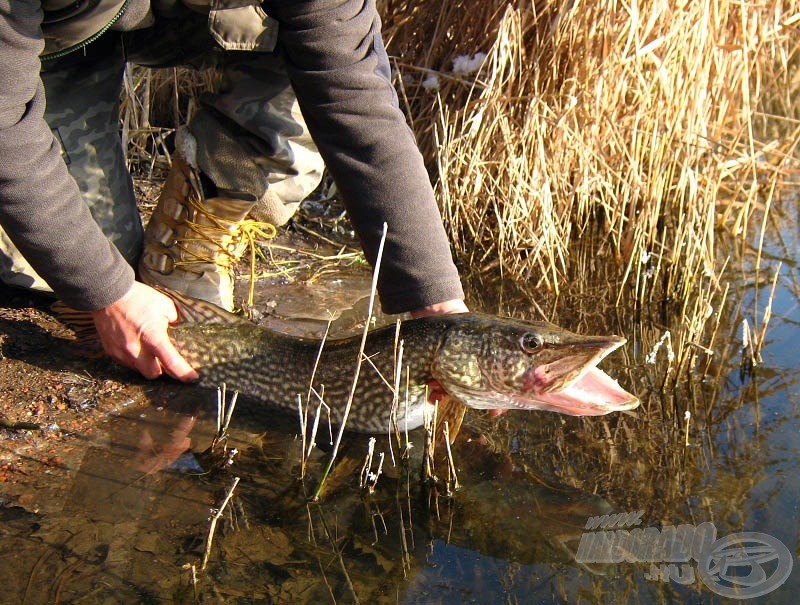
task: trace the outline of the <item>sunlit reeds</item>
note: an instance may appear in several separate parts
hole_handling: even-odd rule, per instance
[[[641,303],[665,297],[682,300],[704,279],[716,279],[721,264],[715,249],[715,230],[722,228],[745,238],[751,227],[752,214],[781,180],[783,163],[799,141],[796,123],[760,141],[754,121],[770,113],[765,102],[776,94],[788,105],[785,87],[798,84],[791,66],[798,64],[798,2],[622,3],[612,0],[590,3],[424,2],[387,2],[386,39],[402,58],[397,64],[403,95],[425,156],[437,166],[437,192],[456,247],[474,263],[497,262],[506,274],[556,291],[571,274],[570,243],[593,227],[600,230],[596,253],[618,264],[624,283]],[[481,51],[489,55],[475,74],[453,73],[454,59]],[[439,73],[439,90],[431,91],[431,73]]]
[[[623,3],[613,0],[590,3],[481,1],[385,0],[379,6],[400,98],[430,169],[444,217],[455,246],[472,267],[498,266],[505,274],[556,292],[576,273],[571,245],[577,238],[594,238],[595,252],[624,276],[615,299],[630,293],[639,304],[666,299],[684,301],[702,279],[717,280],[723,261],[715,248],[715,234],[720,228],[744,241],[753,230],[752,214],[765,208],[764,221],[800,139],[800,126],[792,100],[800,85],[800,1],[766,3],[732,1]],[[176,69],[153,71],[129,70],[123,107],[124,134],[134,161],[151,169],[159,155],[169,155],[166,139],[190,115],[192,95],[214,84],[217,74]]]

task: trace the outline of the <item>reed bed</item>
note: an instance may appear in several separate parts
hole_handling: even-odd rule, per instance
[[[768,358],[744,374],[740,365],[743,352],[742,325],[749,318],[754,346],[763,344],[778,274],[783,288],[796,288],[796,274],[777,263],[774,271],[764,271],[757,280],[754,269],[757,258],[756,244],[721,268],[725,279],[721,283],[704,276],[682,303],[684,313],[668,312],[669,305],[648,305],[636,310],[627,305],[615,308],[596,302],[614,299],[621,278],[614,265],[592,255],[592,242],[580,242],[569,250],[578,264],[588,269],[564,286],[559,295],[542,295],[532,283],[501,281],[487,272],[472,290],[483,294],[477,305],[515,316],[542,314],[581,333],[615,333],[627,335],[630,343],[602,365],[642,402],[634,412],[585,419],[540,415],[535,422],[516,419],[514,413],[485,422],[474,414],[468,419],[501,453],[515,447],[530,454],[527,470],[546,484],[570,486],[604,496],[621,510],[646,510],[646,518],[657,521],[715,518],[721,531],[751,505],[745,503],[755,485],[769,476],[769,434],[792,420],[791,413],[784,418],[762,417],[761,402],[788,387],[775,376],[774,360]],[[790,234],[796,230],[797,199],[788,196],[774,205],[772,212]],[[773,236],[769,251],[772,258],[792,258],[791,245],[783,250]],[[717,243],[737,253],[741,249],[730,245],[735,236],[726,231]],[[542,310],[531,309],[529,300],[537,300]]]
[[[800,0],[624,3],[614,0],[586,3],[545,0],[536,3],[493,0],[381,0],[379,4],[386,43],[395,68],[398,93],[435,182],[442,213],[460,257],[472,266],[498,266],[505,275],[557,293],[575,273],[577,260],[570,245],[577,239],[594,239],[594,254],[615,265],[622,279],[614,301],[630,293],[639,304],[668,298],[682,302],[701,279],[718,280],[721,265],[714,234],[723,229],[743,242],[766,223],[772,198],[778,194],[800,141],[800,121],[794,99],[800,87]],[[217,81],[217,74],[178,69],[152,70],[133,68],[128,72],[122,119],[131,162],[148,175],[168,157],[171,132],[191,114],[191,98]],[[752,223],[755,211],[765,217],[761,224]]]
[[[640,303],[667,297],[683,300],[701,279],[716,279],[721,261],[715,248],[715,232],[722,228],[744,239],[751,233],[753,212],[775,195],[800,137],[792,95],[797,92],[800,2],[672,2],[626,3],[610,0],[591,2],[420,1],[385,1],[385,32],[390,54],[397,56],[398,84],[424,155],[435,168],[439,201],[456,248],[472,263],[497,263],[506,274],[556,292],[573,273],[570,246],[574,240],[597,232],[596,253],[617,264],[624,278],[616,299],[630,291]]]

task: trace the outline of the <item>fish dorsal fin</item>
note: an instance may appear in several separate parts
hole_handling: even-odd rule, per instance
[[[191,323],[218,324],[236,324],[248,321],[212,303],[198,299],[193,298],[177,292],[163,288],[156,287],[174,301],[182,322]]]
[[[50,311],[57,319],[73,331],[75,335],[75,349],[81,354],[88,357],[100,357],[104,352],[90,311],[80,311],[68,306],[60,300],[56,300],[50,306]]]

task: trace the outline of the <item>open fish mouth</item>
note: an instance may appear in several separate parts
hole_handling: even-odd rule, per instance
[[[576,416],[595,416],[635,409],[639,404],[638,398],[621,387],[616,380],[595,366],[590,365],[575,373],[571,379],[563,378],[556,383],[548,383],[547,388],[540,384],[530,384],[525,388],[499,390],[472,390],[450,384],[443,384],[444,388],[468,406],[476,409],[499,410],[541,410]]]
[[[443,375],[437,379],[446,391],[469,407],[479,409],[502,410],[541,410],[576,416],[594,416],[634,409],[640,404],[638,398],[621,387],[616,380],[597,367],[601,360],[626,342],[622,337],[611,336],[607,337],[580,337],[569,343],[552,345],[543,355],[545,359],[533,359],[530,366],[516,382],[500,375],[484,371],[481,382],[471,382],[458,377]]]
[[[536,407],[570,415],[602,415],[613,412],[634,409],[640,404],[638,398],[625,390],[612,378],[596,366],[600,361],[627,341],[623,338],[613,336],[604,338],[597,337],[577,346],[573,345],[571,353],[549,364],[532,368],[530,376],[529,391],[516,402],[522,407]],[[525,405],[528,398],[532,401]]]
[[[637,397],[626,391],[612,378],[597,367],[598,363],[627,342],[624,337],[613,335],[579,335],[545,322],[525,322],[490,318],[470,324],[455,325],[445,336],[432,365],[432,375],[449,395],[471,408],[493,410],[546,410],[568,415],[593,416],[630,410],[640,405]]]
[[[530,397],[521,397],[514,402],[519,409],[531,408],[544,409],[568,415],[585,416],[604,415],[612,412],[630,410],[639,406],[638,398],[621,387],[618,382],[597,367],[592,366],[587,368],[574,379],[557,390],[541,391]]]

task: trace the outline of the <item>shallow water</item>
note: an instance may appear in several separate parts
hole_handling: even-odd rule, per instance
[[[231,466],[215,468],[225,456],[207,454],[217,425],[214,393],[165,383],[150,391],[150,406],[129,408],[71,445],[71,463],[32,478],[26,507],[1,508],[0,602],[17,603],[245,603],[396,602],[400,603],[723,602],[731,594],[763,593],[763,602],[794,603],[800,586],[800,569],[796,569],[799,524],[800,376],[796,343],[800,340],[798,198],[775,210],[781,237],[767,242],[759,287],[755,288],[752,254],[723,276],[733,287],[720,318],[711,361],[702,355],[678,377],[671,374],[663,351],[652,365],[645,360],[667,326],[673,328],[673,342],[680,342],[679,328],[659,313],[599,310],[588,287],[571,300],[552,301],[553,319],[577,331],[627,333],[630,343],[602,365],[644,401],[637,413],[585,419],[542,413],[510,412],[494,420],[473,412],[454,451],[460,488],[451,494],[426,486],[419,478],[422,435],[413,432],[409,462],[390,464],[401,450],[384,437],[375,446],[386,458],[373,495],[358,487],[367,441],[363,436],[349,437],[319,503],[307,501],[327,463],[330,437],[321,430],[307,465],[306,479],[299,482],[301,451],[296,419],[237,403],[226,447],[236,449]],[[365,307],[363,270],[352,270],[344,281],[318,279],[316,289],[327,306],[352,306],[338,319],[337,330],[355,329]],[[782,265],[760,363],[749,376],[739,371],[741,319],[761,320],[769,293],[769,281],[779,259]],[[538,317],[523,288],[496,283],[472,285],[470,305],[477,310]],[[291,318],[303,309],[282,301],[263,322],[275,325],[292,321],[300,333],[325,329],[320,317]],[[200,570],[211,518],[236,476],[241,480],[219,521],[205,572]],[[613,513],[632,513],[603,531],[588,520]],[[643,535],[620,551],[601,539]],[[669,527],[685,526],[671,543]],[[336,301],[343,291],[352,295],[346,305]],[[687,434],[683,411],[692,412]],[[748,537],[747,551],[735,538]]]

